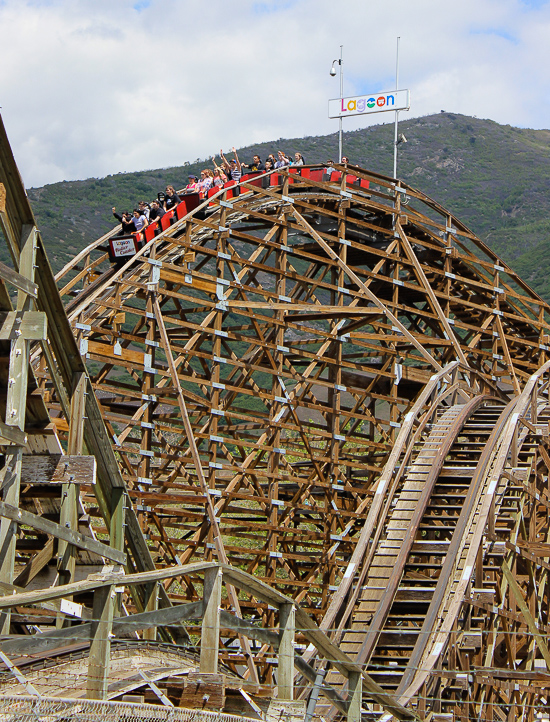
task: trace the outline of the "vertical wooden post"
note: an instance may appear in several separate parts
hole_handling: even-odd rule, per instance
[[[24,430],[25,425],[29,356],[29,342],[16,330],[16,339],[11,343],[6,406],[6,424]],[[4,466],[0,474],[0,500],[12,506],[19,507],[21,469],[23,447],[11,446],[6,449]],[[17,525],[12,521],[3,517],[0,521],[0,582],[13,583],[16,547]],[[20,242],[19,273],[34,282],[36,254],[36,227],[25,225],[22,230]],[[17,310],[24,313],[32,308],[32,298],[20,290],[17,297]],[[0,634],[10,634],[10,612],[5,612],[0,617]]]
[[[111,513],[110,536],[110,546],[120,551],[124,551],[124,534],[125,512],[125,491],[124,487],[114,487],[112,491],[111,500]]]
[[[103,700],[107,699],[109,669],[110,665],[110,638],[114,609],[115,591],[114,584],[96,590],[94,594],[93,615],[88,666],[87,689],[87,698],[92,699]]]
[[[204,581],[203,612],[200,657],[200,672],[216,674],[218,670],[219,635],[220,624],[219,613],[221,601],[222,581],[222,571],[221,567],[206,569]]]
[[[69,425],[68,455],[82,455],[85,408],[85,397],[86,379],[84,373],[77,373],[74,378]],[[80,489],[79,484],[73,482],[62,485],[62,498],[60,514],[60,524],[78,532],[78,504]],[[62,540],[58,540],[58,583],[62,585],[73,581],[76,562],[74,546]],[[56,622],[57,628],[63,627],[64,615],[59,613]]]
[[[144,585],[145,592],[144,605],[144,612],[153,611],[158,609],[158,582],[153,582]],[[153,627],[143,630],[142,638],[145,640],[153,641],[157,639],[157,627]]]
[[[278,700],[293,700],[294,660],[295,613],[295,608],[293,604],[288,603],[280,605],[279,614],[279,646],[278,669]]]
[[[124,537],[125,515],[125,489],[122,487],[113,487],[111,495],[111,520],[109,533],[110,539],[110,546],[120,551],[124,551]],[[120,596],[116,600],[115,606],[118,615],[121,611],[121,601]]]
[[[347,722],[361,722],[362,690],[362,675],[358,672],[350,672],[348,679],[348,696],[349,706],[347,716]]]

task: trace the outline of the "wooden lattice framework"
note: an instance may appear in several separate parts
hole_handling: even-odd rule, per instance
[[[15,597],[0,607],[33,604],[95,590],[83,619],[96,616],[96,625],[66,627],[58,607],[54,621],[64,638],[89,639],[88,694],[97,698],[107,694],[109,633],[135,624],[146,643],[186,641],[169,620],[202,619],[206,674],[216,668],[213,629],[224,630],[218,656],[232,676],[265,696],[275,683],[283,696],[308,700],[308,713],[330,719],[341,713],[358,722],[361,702],[368,719],[423,718],[531,719],[545,705],[550,657],[544,636],[548,629],[548,447],[548,305],[455,218],[425,195],[395,180],[343,165],[332,175],[307,167],[247,178],[237,187],[225,187],[156,237],[123,266],[110,266],[104,237],[77,256],[56,278],[75,337],[71,336],[30,209],[18,185],[4,136],[1,181],[9,190],[1,221],[16,267],[3,277],[33,298],[49,326],[32,350],[31,395],[41,394],[76,466],[85,448],[97,461],[97,484],[90,484],[80,470],[76,484],[65,483],[59,524],[4,503],[0,512],[22,530],[0,585]],[[52,557],[23,543],[43,532],[59,539],[57,588],[26,593],[14,585],[13,561],[29,576],[39,573]],[[237,614],[235,621],[204,598],[199,571],[215,561],[248,575],[238,594],[231,583],[221,605]],[[110,561],[124,561],[128,580],[119,574],[75,582],[75,548]],[[38,284],[26,285],[18,250],[25,225],[32,227]],[[110,543],[80,538],[76,516],[79,502],[91,513],[94,533],[109,533]],[[298,660],[282,623],[297,614],[297,650],[312,639],[303,631],[313,629],[320,646],[305,650]],[[107,591],[122,587],[132,620],[118,619]],[[394,519],[400,518],[402,540],[389,551]],[[34,640],[14,639],[13,650],[33,649]],[[55,653],[56,633],[37,641]],[[41,430],[50,419],[39,403]],[[6,428],[15,447],[23,437]],[[31,618],[14,617],[30,631]]]
[[[133,501],[160,561],[167,563],[216,558],[218,543],[233,561],[298,599],[320,620],[366,515],[375,483],[405,415],[430,376],[456,357],[473,367],[493,388],[517,390],[547,357],[547,305],[455,218],[420,192],[356,168],[351,178],[370,182],[369,189],[341,180],[325,182],[283,171],[266,189],[245,181],[237,198],[225,189],[161,235],[123,269],[105,271],[106,253],[92,248],[65,269],[59,279],[68,312],[90,372]]]

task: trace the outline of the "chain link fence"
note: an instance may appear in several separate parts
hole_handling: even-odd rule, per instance
[[[0,722],[135,722],[186,722],[259,722],[249,718],[217,712],[178,708],[159,705],[87,700],[80,700],[25,696],[1,696],[0,701]]]

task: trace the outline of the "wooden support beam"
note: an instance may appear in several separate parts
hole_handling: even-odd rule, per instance
[[[98,589],[111,584],[122,584],[130,586],[144,584],[149,582],[173,578],[187,574],[198,573],[219,566],[215,563],[201,562],[199,563],[158,569],[122,576],[111,572],[91,575],[87,579],[61,586],[32,591],[24,592],[6,597],[0,597],[0,609],[5,609],[17,606],[22,606]]]
[[[152,582],[144,586],[144,608],[145,612],[155,612],[158,608],[158,592],[159,582]],[[146,640],[153,641],[157,639],[157,627],[151,627],[143,632],[143,639]]]
[[[14,586],[24,587],[28,585],[32,580],[49,562],[53,558],[54,552],[54,547],[55,543],[54,538],[50,538],[42,549],[32,557],[24,568],[14,580]]]
[[[86,622],[76,626],[47,631],[39,635],[27,635],[13,636],[9,639],[2,642],[2,649],[13,656],[18,655],[42,654],[77,644],[90,641],[93,630],[91,622]],[[170,607],[152,612],[147,612],[114,618],[111,632],[117,636],[123,636],[145,629],[179,625],[182,621],[189,620],[202,619],[202,602],[192,602]]]
[[[501,568],[506,579],[509,585],[510,590],[529,628],[530,632],[536,640],[540,651],[546,663],[548,671],[550,668],[550,651],[544,638],[537,628],[537,624],[524,598],[520,588],[508,564],[504,561]]]
[[[6,442],[20,446],[25,446],[27,443],[27,434],[15,426],[10,426],[0,419],[0,445],[4,445]]]
[[[60,484],[67,485],[89,484],[93,485],[96,481],[96,459],[92,456],[81,456],[58,454],[24,454],[22,460],[21,483],[27,485]]]
[[[362,678],[360,673],[352,672],[348,678],[348,699],[349,705],[347,715],[347,722],[361,722],[362,690]]]
[[[10,311],[0,313],[0,340],[6,341],[20,338],[23,340],[45,340],[47,333],[47,320],[46,316],[43,312],[35,311]]]
[[[85,409],[85,400],[86,378],[84,373],[75,374],[72,392],[69,425],[68,453],[79,459],[83,448],[83,436]],[[70,481],[62,485],[62,501],[60,513],[60,525],[78,533],[78,508],[80,492],[80,478],[76,476],[76,480],[69,477]],[[61,539],[58,543],[58,584],[66,584],[71,582],[74,578],[76,562],[76,547]],[[64,622],[64,615],[59,614],[56,621],[56,626],[60,629]],[[95,460],[92,456],[94,464],[94,484],[95,482]]]
[[[295,615],[295,609],[294,604],[282,604],[279,609],[279,650],[277,679],[278,695],[278,699],[293,700],[294,660]]]
[[[10,284],[35,299],[37,298],[38,290],[38,285],[27,278],[4,264],[5,263],[0,262],[0,279]],[[4,186],[0,184],[3,189]]]
[[[23,333],[18,334],[14,332],[14,336],[11,344],[6,405],[6,426],[12,426],[24,434],[26,414],[29,366],[29,342]],[[8,508],[18,510],[19,504],[23,449],[21,445],[7,448],[4,460],[4,466],[0,474],[1,503]],[[13,583],[14,571],[16,547],[16,527],[13,520],[4,515],[0,522],[0,582]],[[34,225],[22,225],[19,241],[19,272],[31,282],[34,282],[36,262],[36,241],[37,233]],[[31,298],[23,291],[19,289],[17,297],[17,313],[13,318],[20,318],[22,323],[31,306]],[[10,634],[10,613],[5,613],[0,620],[0,634]]]
[[[26,525],[74,545],[79,548],[95,553],[117,563],[126,564],[126,554],[89,537],[42,517],[23,510],[0,501],[0,516],[21,525]]]
[[[110,663],[110,636],[112,632],[113,615],[115,603],[115,592],[114,585],[110,585],[97,590],[94,595],[93,616],[90,633],[90,647],[88,661],[87,690],[87,698],[92,699],[103,700],[107,699],[107,692]]]
[[[222,568],[212,569],[205,571],[203,598],[203,615],[200,654],[200,672],[214,674],[218,671],[219,636],[220,626],[220,611],[222,584]]]

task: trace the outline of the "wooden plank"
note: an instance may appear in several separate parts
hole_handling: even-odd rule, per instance
[[[33,298],[37,298],[38,288],[37,284],[31,281],[27,278],[4,264],[5,263],[0,262],[0,279],[1,279],[17,288]],[[5,187],[0,183],[0,206],[1,204],[1,188]]]
[[[200,654],[200,672],[208,674],[217,674],[218,670],[220,619],[219,614],[220,610],[222,586],[222,568],[206,569],[204,581],[203,614]]]
[[[203,709],[220,711],[223,710],[225,703],[225,675],[216,673],[190,672],[186,677],[184,688],[180,700],[179,706],[191,709]]]
[[[9,519],[18,524],[30,526],[35,529],[70,543],[77,547],[94,553],[121,564],[126,563],[126,554],[80,533],[67,528],[40,516],[31,513],[2,502],[0,502],[0,516]]]
[[[209,568],[216,567],[216,563],[210,562],[199,562],[199,563],[156,569],[149,571],[129,574],[122,577],[118,574],[110,573],[91,575],[86,579],[61,586],[28,592],[24,592],[0,598],[0,610],[16,606],[31,605],[40,602],[59,598],[101,588],[113,583],[131,586],[201,572]]]
[[[22,463],[21,482],[28,485],[45,484],[95,484],[97,465],[95,457],[74,455],[51,454],[47,455],[23,455]]]
[[[89,642],[92,632],[92,625],[86,622],[77,626],[46,631],[39,635],[23,635],[12,637],[1,644],[8,654],[19,655],[41,654],[76,644]],[[202,615],[202,602],[191,602],[158,610],[120,617],[113,619],[112,633],[121,637],[132,635],[136,631],[165,626],[177,625],[186,620],[200,619]]]
[[[26,340],[45,340],[47,333],[47,320],[46,316],[43,312],[35,311],[10,311],[0,313],[0,340],[14,340],[20,337]]]
[[[0,442],[6,442],[14,444],[18,446],[26,446],[27,442],[27,434],[15,426],[9,426],[0,419]]]
[[[295,609],[294,604],[282,604],[279,610],[279,641],[278,672],[277,679],[278,699],[293,700],[294,696],[294,649],[295,627]]]
[[[94,595],[93,610],[93,620],[90,624],[90,647],[89,651],[86,695],[88,699],[106,700],[108,695],[108,684],[110,664],[110,653],[115,595],[114,585],[109,585],[96,591]]]
[[[14,580],[14,586],[24,587],[28,585],[32,580],[49,562],[53,558],[54,550],[54,539],[50,537],[43,549],[42,549],[30,559],[25,567]]]

